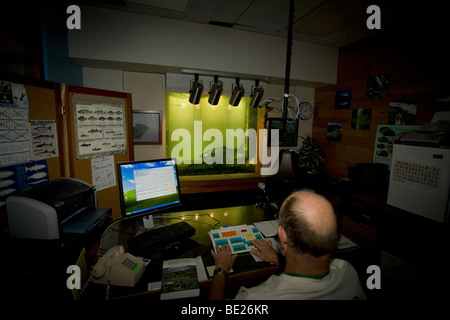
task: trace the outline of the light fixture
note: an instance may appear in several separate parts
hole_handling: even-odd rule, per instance
[[[202,82],[203,81],[199,80],[199,76],[197,73],[194,75],[195,79],[196,80],[191,80],[189,102],[195,105],[199,104],[202,93],[204,87]]]
[[[251,97],[250,106],[254,108],[258,107],[259,104],[264,94],[264,90],[262,86],[259,85],[259,80],[255,80],[255,86],[252,86],[252,92],[250,96]]]
[[[210,84],[210,88],[208,102],[212,105],[217,105],[220,99],[223,89],[223,82],[218,80],[218,76],[216,74],[214,77],[214,83],[211,82]]]
[[[245,92],[245,91],[242,84],[241,86],[239,83],[240,80],[238,76],[236,79],[236,83],[232,85],[232,94],[229,101],[229,104],[236,107],[237,106],[238,106],[241,99],[244,96]]]

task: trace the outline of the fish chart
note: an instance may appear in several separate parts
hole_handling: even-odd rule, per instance
[[[40,160],[59,156],[58,155],[58,147],[57,138],[56,121],[52,120],[29,120],[32,146],[33,160]]]
[[[78,159],[123,153],[127,151],[126,134],[125,109],[123,100],[119,101],[113,101],[110,103],[103,102],[87,103],[82,101],[75,104],[74,113],[74,117],[77,141],[77,155]]]
[[[26,89],[23,85],[2,81],[0,81],[0,167],[3,166],[30,161],[32,157],[28,121],[28,101]]]

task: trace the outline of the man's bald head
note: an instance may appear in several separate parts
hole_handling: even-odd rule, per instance
[[[327,199],[311,190],[302,190],[294,193],[285,200],[280,210],[279,217],[279,223],[284,229],[286,233],[289,245],[298,252],[311,255],[317,257],[331,253],[335,248],[339,239],[338,225],[336,216],[332,206]]]

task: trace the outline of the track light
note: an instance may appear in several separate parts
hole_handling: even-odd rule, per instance
[[[245,91],[242,85],[239,84],[239,78],[236,78],[236,82],[235,85],[232,85],[232,94],[229,101],[230,105],[234,106],[238,106],[241,99],[244,96],[245,92]]]
[[[223,89],[223,82],[218,80],[218,76],[215,75],[214,78],[214,83],[211,82],[210,84],[210,88],[208,102],[212,105],[217,105],[220,99]]]
[[[195,105],[199,104],[202,93],[204,87],[202,82],[203,81],[199,80],[199,76],[197,73],[194,75],[195,79],[196,80],[191,80],[189,102]]]
[[[259,104],[264,94],[264,90],[262,86],[259,86],[259,80],[255,80],[255,84],[254,88],[252,85],[252,92],[250,96],[251,97],[250,106],[254,108],[258,107]]]

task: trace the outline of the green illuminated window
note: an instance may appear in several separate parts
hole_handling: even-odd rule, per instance
[[[185,93],[168,93],[166,95],[166,156],[177,158],[178,167],[180,175],[189,175],[255,172],[254,159],[249,159],[249,143],[257,143],[246,135],[238,135],[243,132],[256,132],[257,124],[257,109],[249,106],[250,97],[243,97],[237,107],[233,107],[228,104],[229,96],[222,96],[218,105],[213,106],[208,103],[208,95],[203,95],[199,105],[195,106],[188,102],[189,94]],[[236,133],[240,138],[235,138],[227,143],[226,135],[231,132]]]

